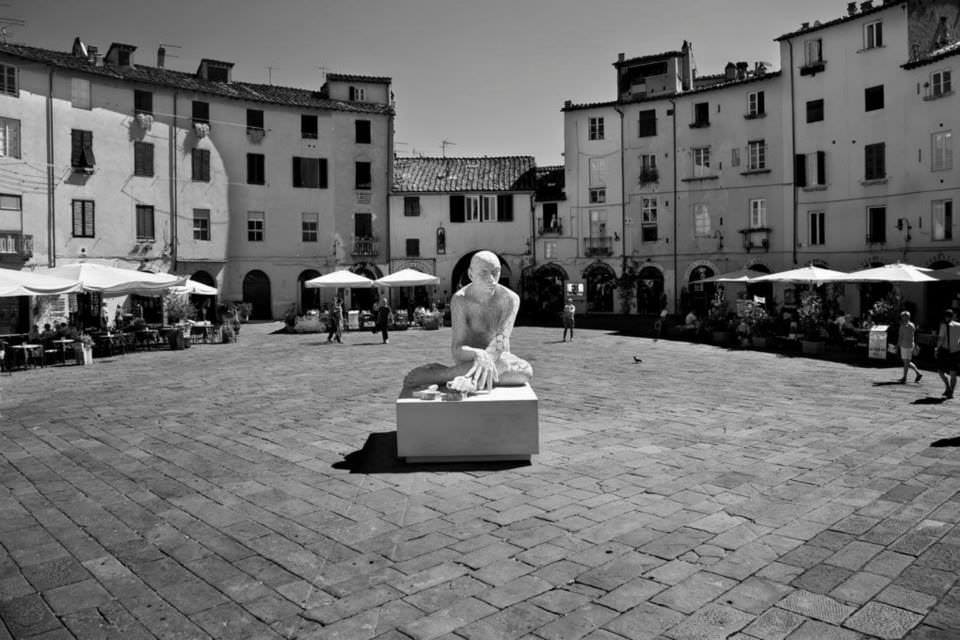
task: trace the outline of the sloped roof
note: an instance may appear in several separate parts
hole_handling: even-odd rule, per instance
[[[202,79],[193,74],[165,68],[147,66],[138,64],[129,68],[103,64],[98,66],[85,57],[76,56],[69,52],[61,52],[24,45],[0,42],[0,55],[6,55],[75,72],[84,73],[110,79],[204,93],[237,100],[327,110],[367,113],[393,114],[393,108],[386,104],[344,101],[330,99],[325,90],[313,90],[235,81],[227,83]]]
[[[368,76],[351,74],[329,73],[325,75],[328,80],[334,80],[344,82],[362,82],[382,84],[390,84],[392,81],[390,77]]]
[[[918,58],[901,65],[903,69],[910,69],[930,64],[949,57],[960,55],[960,40],[942,47]]]
[[[649,62],[654,62],[672,58],[681,57],[684,55],[683,51],[676,50],[674,51],[667,51],[656,54],[651,54],[617,61],[612,64],[616,67],[632,66]]]
[[[848,15],[823,23],[816,22],[812,25],[780,36],[774,40],[776,41],[786,40],[802,34],[803,35],[829,27],[861,18],[895,6],[899,6],[908,0],[877,0],[879,4],[868,9],[858,11],[852,15]]]
[[[449,157],[443,158],[431,157],[397,158],[394,163],[393,191],[410,193],[441,192],[501,192],[534,191],[536,184],[536,166],[533,156],[508,156],[504,157]]]

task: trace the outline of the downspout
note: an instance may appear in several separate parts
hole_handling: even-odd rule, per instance
[[[48,69],[48,91],[46,109],[46,150],[47,172],[47,190],[48,212],[47,226],[48,242],[48,268],[56,268],[55,211],[54,182],[54,151],[53,128],[53,91],[54,69],[51,65]],[[23,222],[21,218],[21,234],[23,227]]]
[[[792,167],[796,160],[796,120],[794,74],[793,47],[793,41],[788,39],[790,72],[790,111],[791,133],[791,146],[788,166]],[[795,266],[797,263],[797,244],[798,222],[798,191],[796,183],[796,177],[794,174],[791,179],[792,191],[792,261]],[[793,171],[795,175],[795,167]]]
[[[177,144],[177,130],[178,122],[177,111],[179,94],[179,90],[174,90],[173,101],[173,120],[170,127],[170,178],[168,182],[170,186],[171,243],[171,272],[175,272],[177,268],[178,252],[178,204],[177,195],[178,191]]]
[[[622,256],[621,277],[626,274],[627,266],[626,243],[627,232],[626,231],[626,193],[625,170],[624,127],[624,111],[618,107],[613,108],[618,113],[620,120],[620,160],[621,182],[621,251]]]
[[[387,183],[385,191],[385,219],[386,237],[384,242],[385,250],[386,265],[388,272],[392,272],[391,253],[391,227],[390,202],[390,196],[392,191],[393,181],[394,151],[394,115],[392,111],[388,118],[387,145]]]
[[[678,285],[679,281],[678,262],[678,218],[679,214],[678,189],[677,136],[676,111],[676,104],[675,100],[671,99],[672,133],[673,177],[673,200],[674,204],[673,227],[673,260],[674,282],[673,290],[674,308],[675,313],[679,313],[679,292]]]

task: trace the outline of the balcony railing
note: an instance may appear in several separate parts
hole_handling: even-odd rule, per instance
[[[563,226],[561,221],[555,220],[547,226],[540,226],[538,230],[538,235],[563,235]]]
[[[363,236],[359,237],[354,237],[353,246],[351,254],[353,256],[367,256],[367,257],[379,255],[379,239],[374,236]]]
[[[585,245],[585,256],[613,256],[613,238],[609,236],[603,236],[601,237],[589,237],[584,239]]]
[[[659,178],[658,169],[645,169],[641,171],[639,178],[639,183],[641,184],[658,182]]]
[[[0,256],[16,256],[25,260],[29,259],[33,254],[33,235],[25,235],[18,232],[0,232]]]

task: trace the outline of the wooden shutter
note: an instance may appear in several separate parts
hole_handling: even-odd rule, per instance
[[[461,195],[450,195],[450,223],[460,223],[465,222],[465,196]]]
[[[513,198],[512,194],[502,194],[497,196],[497,220],[506,222],[513,221]]]
[[[319,180],[318,184],[319,188],[328,188],[328,162],[326,158],[319,158]]]
[[[81,167],[83,160],[83,131],[74,129],[71,132],[71,167]]]
[[[757,114],[765,114],[765,108],[764,91],[757,91]]]
[[[806,168],[806,154],[795,154],[795,174],[794,178],[796,187],[807,187]]]
[[[816,151],[817,177],[817,185],[826,185],[826,180],[825,151]]]

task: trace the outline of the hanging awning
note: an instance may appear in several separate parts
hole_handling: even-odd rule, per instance
[[[56,295],[75,292],[82,290],[81,283],[76,280],[62,278],[31,271],[24,271],[0,268],[0,297],[34,296],[47,295]]]

